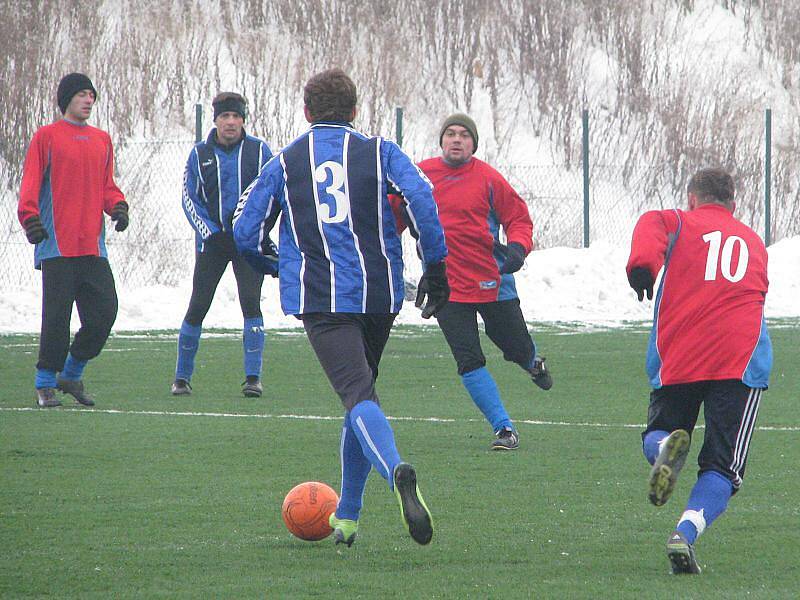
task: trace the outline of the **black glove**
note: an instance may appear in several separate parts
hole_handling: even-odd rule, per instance
[[[628,275],[628,280],[630,285],[636,292],[640,303],[643,299],[646,290],[648,300],[652,300],[653,294],[654,279],[649,269],[642,267],[633,267]]]
[[[229,260],[233,260],[238,254],[237,248],[232,235],[230,232],[218,231],[204,240],[205,244],[216,253]]]
[[[129,223],[128,204],[121,200],[112,207],[111,216],[112,221],[116,222],[115,229],[118,232],[124,231],[128,227]]]
[[[254,271],[268,275],[274,278],[278,277],[279,273],[279,264],[277,255],[263,255],[263,254],[251,251],[244,251],[243,256]]]
[[[268,235],[262,243],[262,249],[264,257],[267,259],[268,263],[263,263],[266,270],[262,269],[264,273],[269,275],[274,278],[279,277],[279,257],[278,248]]]
[[[526,257],[524,246],[516,242],[510,242],[505,248],[505,261],[499,271],[500,274],[509,274],[517,272],[523,265]]]
[[[28,242],[32,244],[37,244],[50,237],[49,236],[43,225],[39,216],[38,215],[34,215],[25,220],[24,224],[23,224]]]
[[[446,268],[444,260],[437,263],[428,265],[420,280],[418,285],[415,306],[422,307],[422,311],[421,316],[426,319],[436,315],[447,303],[450,295],[450,290],[446,274]],[[427,295],[427,302],[424,300]]]

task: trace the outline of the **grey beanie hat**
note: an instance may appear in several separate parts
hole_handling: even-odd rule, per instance
[[[447,117],[443,122],[440,129],[439,143],[441,148],[443,135],[447,128],[453,125],[459,125],[467,129],[473,139],[474,145],[473,151],[477,150],[478,142],[478,133],[476,125],[472,118],[463,113],[454,113]]]

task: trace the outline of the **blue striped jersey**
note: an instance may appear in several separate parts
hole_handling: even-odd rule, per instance
[[[281,304],[285,315],[319,312],[369,313],[398,313],[403,303],[403,264],[401,243],[387,195],[389,185],[401,191],[407,200],[409,216],[420,233],[417,247],[424,264],[431,264],[443,260],[447,252],[430,182],[396,144],[378,137],[367,137],[346,123],[316,123],[269,161],[256,179],[242,195],[234,215],[234,239],[243,255],[263,253],[261,245],[280,216],[279,271]]]
[[[217,231],[231,231],[231,219],[241,195],[272,155],[269,145],[259,138],[246,134],[239,143],[230,148],[224,148],[216,142],[216,128],[213,128],[204,142],[197,143],[190,153],[185,170],[182,200],[182,207],[189,222],[196,232],[196,249],[202,252],[205,248],[204,241]]]

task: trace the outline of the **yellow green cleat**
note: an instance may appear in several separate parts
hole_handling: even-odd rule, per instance
[[[660,506],[667,502],[675,487],[679,473],[683,467],[690,448],[690,437],[687,431],[680,429],[674,431],[667,437],[651,470],[649,481],[649,498],[652,504]]]
[[[400,507],[401,517],[407,526],[409,533],[414,541],[422,545],[430,544],[433,534],[433,523],[431,514],[418,489],[415,469],[408,463],[399,463],[395,468],[393,473],[394,491]]]
[[[358,521],[346,519],[339,519],[336,517],[334,511],[329,518],[329,525],[334,531],[335,544],[345,543],[349,548],[355,540],[358,528]]]

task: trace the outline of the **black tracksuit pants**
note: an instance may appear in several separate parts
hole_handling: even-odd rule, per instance
[[[98,355],[106,343],[117,314],[118,302],[113,275],[108,260],[97,256],[57,257],[44,260],[41,265],[43,288],[42,319],[39,353],[37,368],[58,371],[62,370],[69,351],[77,360],[90,360]],[[70,346],[70,326],[73,304],[77,307],[81,325]]]

